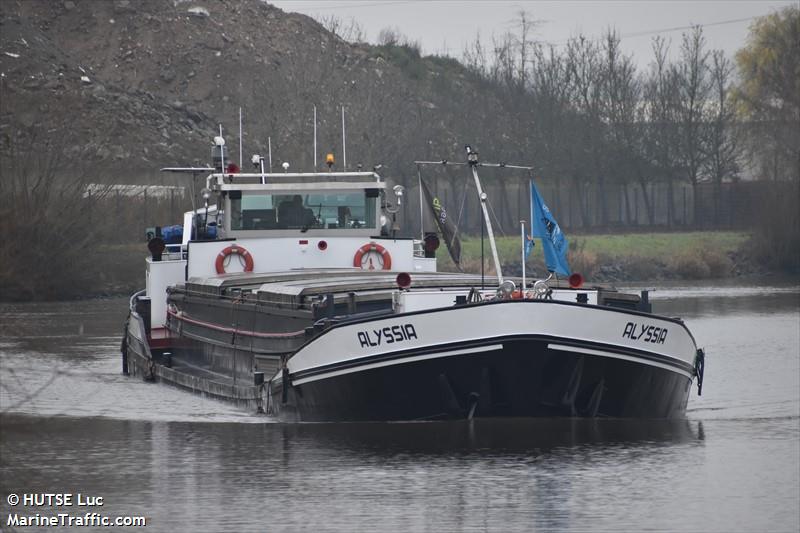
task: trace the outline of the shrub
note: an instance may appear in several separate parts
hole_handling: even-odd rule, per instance
[[[668,263],[670,270],[679,277],[694,279],[718,278],[728,276],[733,268],[733,263],[726,255],[721,252],[704,248],[696,247],[680,253],[673,257]]]
[[[708,267],[710,277],[715,278],[721,278],[729,276],[733,268],[733,263],[728,256],[718,251],[704,250],[702,253],[702,257]]]
[[[0,182],[0,224],[4,229],[4,238],[0,240],[0,292],[6,300],[43,300],[80,294],[85,287],[95,281],[93,265],[96,258],[96,244],[104,228],[93,222],[90,215],[104,191],[98,190],[96,195],[85,195],[88,183],[87,175],[76,166],[67,164],[63,147],[38,143],[36,139],[30,139],[21,147],[17,145],[4,146],[2,158],[3,178]]]
[[[775,183],[758,201],[757,208],[759,213],[755,227],[753,238],[747,246],[748,251],[760,262],[772,268],[797,272],[800,271],[800,209],[798,209],[798,199],[800,195],[800,184],[794,182],[790,183]]]
[[[694,249],[680,253],[672,258],[669,263],[671,271],[678,277],[692,279],[702,279],[710,277],[710,269],[708,265],[704,260],[699,250]]]

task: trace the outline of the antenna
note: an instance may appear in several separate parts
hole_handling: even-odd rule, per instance
[[[243,108],[239,107],[239,150],[240,168],[243,168],[243,149],[242,144],[243,146],[242,131],[242,109]]]
[[[313,107],[313,153],[314,169],[316,172],[317,166],[317,110],[315,104]]]
[[[425,241],[424,240],[424,206],[423,193],[421,179],[421,170],[419,165],[417,165],[418,177],[419,192],[420,214],[420,228],[421,240]]]
[[[526,277],[525,250],[526,246],[525,233],[525,220],[520,220],[521,234],[521,257],[522,279],[521,294],[525,294],[524,293],[526,286]]]
[[[341,108],[342,133],[343,168],[346,172],[347,169],[346,150],[346,143],[345,120],[345,110],[343,105]]]
[[[272,170],[272,154],[271,141],[271,137],[268,137],[268,151],[269,161],[269,165],[270,173]]]
[[[221,157],[221,166],[222,172],[224,172],[226,167],[225,162],[224,142],[220,145]],[[223,133],[223,129],[221,123],[219,125],[219,137],[224,140]]]

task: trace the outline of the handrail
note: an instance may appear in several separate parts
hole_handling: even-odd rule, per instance
[[[142,289],[131,296],[129,302],[129,308],[130,312],[136,314],[138,317],[138,313],[136,313],[135,305],[135,301],[143,294],[146,293],[146,289]]]

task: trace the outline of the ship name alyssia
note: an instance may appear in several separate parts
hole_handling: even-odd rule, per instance
[[[361,347],[372,347],[379,346],[383,344],[389,344],[406,341],[419,338],[418,337],[413,324],[408,324],[389,326],[379,329],[375,329],[357,332],[357,336]]]
[[[632,322],[628,322],[625,327],[623,332],[622,337],[640,341],[660,344],[664,344],[668,332],[667,328],[663,328],[646,324],[647,323],[637,324]]]

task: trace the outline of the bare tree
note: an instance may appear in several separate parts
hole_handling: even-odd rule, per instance
[[[8,138],[0,153],[3,177],[0,181],[0,223],[7,233],[0,241],[0,293],[15,299],[45,299],[63,296],[79,290],[98,273],[92,270],[93,250],[99,243],[105,226],[93,213],[99,201],[108,194],[108,186],[90,186],[90,177],[78,160],[70,158],[66,143],[70,135],[53,136],[60,140],[55,142],[41,141],[37,136]]]
[[[705,40],[701,27],[697,26],[689,33],[684,33],[682,39],[680,63],[676,66],[678,79],[678,113],[680,136],[679,155],[685,178],[693,188],[694,224],[699,226],[702,221],[700,208],[698,184],[702,176],[701,172],[707,152],[704,148],[703,143],[707,136],[703,129],[706,127],[704,110],[711,87],[708,64],[709,52],[705,50]]]
[[[531,75],[531,91],[535,116],[528,134],[533,134],[535,143],[538,147],[537,167],[541,168],[540,172],[555,177],[570,175],[572,161],[569,155],[575,144],[571,134],[570,122],[574,122],[577,118],[570,108],[573,88],[571,72],[566,62],[552,46],[546,50],[537,47],[535,65]]]
[[[479,78],[486,79],[489,71],[487,54],[485,46],[482,41],[480,33],[478,30],[474,41],[466,45],[462,54],[462,61],[466,68]]]
[[[714,185],[715,224],[720,224],[721,183],[725,180],[739,175],[741,150],[735,122],[735,112],[731,97],[733,66],[732,62],[724,56],[724,52],[718,50],[712,53],[711,77],[713,84],[713,108],[708,108],[708,137],[705,144],[707,152],[703,170]]]
[[[357,22],[353,17],[346,21],[334,14],[325,16],[321,17],[318,21],[325,29],[337,37],[349,43],[361,43],[366,42],[366,34],[362,25]]]
[[[516,33],[511,35],[511,41],[517,50],[516,73],[516,79],[521,89],[528,89],[529,67],[536,55],[536,49],[542,45],[533,39],[533,34],[536,27],[540,25],[540,21],[533,19],[531,14],[524,10],[517,11],[517,17],[513,23],[517,29]]]
[[[402,34],[398,28],[394,27],[386,27],[381,29],[378,35],[378,44],[382,46],[395,46],[400,45],[403,38]]]
[[[619,34],[610,30],[606,33],[603,43],[604,61],[602,81],[602,121],[608,125],[608,130],[607,169],[624,187],[624,196],[626,220],[631,221],[631,209],[626,187],[633,177],[639,141],[637,122],[637,112],[641,97],[641,86],[632,57],[621,54]]]
[[[574,190],[579,203],[583,225],[590,226],[589,201],[583,186],[593,176],[600,203],[601,217],[603,221],[607,221],[607,207],[604,196],[604,178],[601,161],[601,144],[603,133],[603,125],[601,120],[602,98],[601,86],[602,62],[598,45],[582,35],[570,40],[567,46],[567,63],[571,73],[573,106],[582,119],[578,129],[574,132],[576,139],[580,140],[584,153],[575,159],[573,178]]]
[[[661,37],[655,37],[652,44],[654,59],[644,85],[644,115],[642,121],[644,132],[642,150],[648,165],[647,169],[639,168],[638,173],[645,204],[651,226],[655,223],[652,202],[647,192],[647,184],[650,180],[645,177],[644,172],[650,172],[660,181],[667,182],[667,224],[671,227],[674,223],[674,182],[677,175],[679,146],[678,117],[678,101],[679,95],[677,70],[668,64],[669,43]]]

